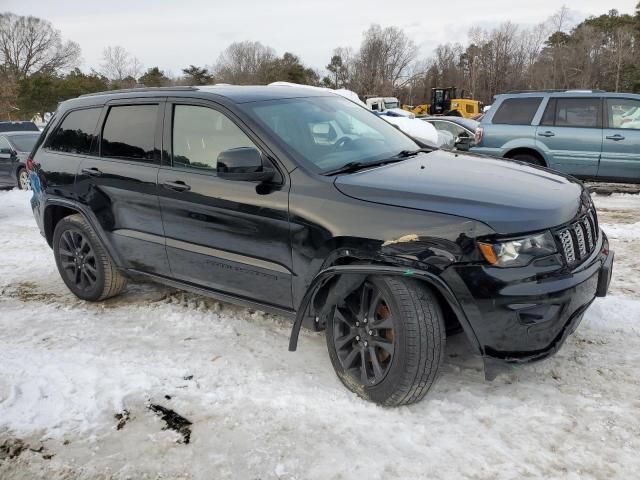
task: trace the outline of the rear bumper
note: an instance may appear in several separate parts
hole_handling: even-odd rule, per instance
[[[555,353],[562,345],[566,339],[578,326],[584,313],[597,296],[605,296],[609,286],[613,266],[614,252],[609,250],[607,237],[602,231],[598,245],[590,257],[572,272],[540,277],[525,267],[521,269],[500,269],[483,266],[462,266],[455,269],[460,281],[454,289],[474,333],[485,362],[486,370],[493,369],[500,363],[525,363],[543,359]]]

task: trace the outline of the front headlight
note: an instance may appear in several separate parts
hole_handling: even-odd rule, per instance
[[[557,252],[556,244],[552,235],[549,231],[537,235],[505,241],[497,241],[492,243],[484,242],[478,242],[480,250],[484,257],[490,264],[500,267],[512,267],[528,265],[535,258],[547,256]]]

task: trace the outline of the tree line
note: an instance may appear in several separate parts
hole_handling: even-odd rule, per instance
[[[137,57],[120,46],[105,46],[100,66],[85,73],[80,68],[81,49],[77,43],[63,39],[61,32],[45,19],[8,13],[0,14],[0,119],[23,119],[54,110],[59,102],[82,94],[105,90],[140,86],[203,85],[216,83],[243,84],[264,84],[281,81],[353,90],[362,97],[370,95],[396,96],[408,104],[429,103],[431,88],[455,86],[471,97],[490,104],[495,94],[515,90],[558,89],[593,89],[640,92],[640,2],[634,14],[622,14],[615,10],[589,18],[575,25],[567,8],[563,7],[546,21],[533,27],[524,27],[508,22],[491,29],[470,28],[467,44],[456,42],[439,45],[428,58],[422,57],[416,44],[399,27],[372,25],[364,32],[359,48],[345,46],[334,48],[323,73],[306,65],[300,57],[289,51],[280,56],[273,48],[256,41],[235,42],[229,45],[211,65],[188,65],[176,76],[155,66],[146,69]]]

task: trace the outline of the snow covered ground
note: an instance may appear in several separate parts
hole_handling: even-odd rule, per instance
[[[317,479],[384,478],[475,479],[550,478],[587,479],[638,478],[640,462],[640,195],[596,196],[601,221],[617,254],[611,296],[596,301],[578,330],[556,356],[540,363],[519,368],[488,383],[484,381],[481,362],[471,354],[462,335],[449,339],[441,377],[424,401],[410,407],[383,409],[349,394],[333,373],[322,334],[303,332],[298,353],[287,352],[289,322],[283,319],[150,284],[130,285],[124,295],[101,304],[85,303],[70,295],[59,278],[50,249],[38,232],[24,191],[0,192],[0,479],[136,479],[140,478],[237,479]],[[153,403],[171,409],[192,422],[189,443],[147,407]]]

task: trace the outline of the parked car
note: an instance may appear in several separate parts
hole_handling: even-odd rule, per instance
[[[606,295],[614,258],[589,195],[580,182],[558,173],[508,161],[420,147],[414,140],[367,109],[337,95],[290,87],[211,86],[149,89],[94,94],[63,102],[38,143],[33,159],[28,160],[34,193],[31,203],[38,226],[50,246],[63,281],[78,298],[97,302],[121,293],[128,279],[147,279],[289,317],[293,320],[289,349],[296,350],[302,324],[325,332],[330,359],[340,379],[349,390],[380,404],[392,406],[420,401],[434,382],[443,357],[447,332],[464,330],[475,352],[483,357],[489,379],[504,365],[542,359],[556,351],[577,326],[593,298]],[[327,135],[327,125],[339,124],[342,136]]]
[[[30,121],[0,121],[0,132],[12,132],[21,131],[40,132],[40,130],[34,122]]]
[[[476,133],[476,144],[472,152],[509,158],[547,167],[585,179],[609,181],[640,182],[640,122],[634,121],[634,113],[640,105],[640,95],[594,91],[551,91],[498,95],[492,109],[485,115]]]
[[[16,186],[21,189],[26,190],[30,188],[29,174],[26,170],[26,160],[36,143],[40,135],[39,130],[36,134],[28,131],[19,131],[17,132],[8,132],[0,133],[0,187],[12,187]]]
[[[470,149],[473,145],[476,130],[480,123],[474,120],[455,116],[430,116],[419,118],[431,124],[440,132],[446,132],[450,134],[451,138],[451,143],[444,148],[456,149],[465,151]]]

